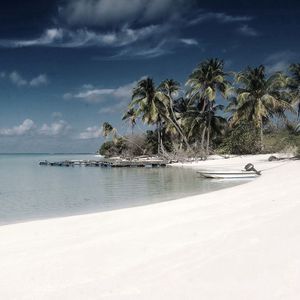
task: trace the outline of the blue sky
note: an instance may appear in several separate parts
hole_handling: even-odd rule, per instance
[[[130,92],[138,80],[144,76],[152,76],[157,84],[165,78],[173,78],[183,83],[193,69],[201,60],[212,57],[224,59],[227,71],[244,69],[247,65],[255,66],[264,63],[270,72],[286,68],[290,62],[299,62],[300,1],[214,1],[172,0],[125,0],[13,1],[2,1],[0,10],[0,152],[95,152],[102,142],[100,126],[104,121],[108,121],[126,133],[126,125],[121,123],[120,119],[130,98]]]

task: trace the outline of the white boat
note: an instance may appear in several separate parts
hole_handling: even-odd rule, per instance
[[[259,176],[260,175],[255,172],[251,171],[213,171],[215,172],[207,171],[197,171],[198,174],[201,174],[199,175],[206,178],[225,179],[246,179],[255,178]]]

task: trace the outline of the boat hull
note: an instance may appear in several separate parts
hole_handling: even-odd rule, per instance
[[[198,171],[197,173],[201,176],[205,178],[225,179],[249,179],[258,177],[259,175],[254,172],[210,172]]]

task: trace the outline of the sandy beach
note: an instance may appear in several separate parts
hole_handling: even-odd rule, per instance
[[[197,169],[242,169],[246,163],[252,162],[258,170],[263,170],[262,176],[255,180],[244,184],[202,195],[151,205],[100,213],[30,222],[4,226],[0,226],[0,299],[181,299],[225,299],[236,300],[299,299],[300,291],[299,279],[300,275],[300,161],[283,161],[267,162],[268,155],[257,155],[182,164],[177,163],[175,167],[191,167]]]

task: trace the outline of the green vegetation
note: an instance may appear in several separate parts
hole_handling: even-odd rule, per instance
[[[212,153],[239,154],[251,154],[263,152],[274,152],[288,150],[295,152],[300,148],[300,125],[294,124],[289,121],[296,112],[293,108],[297,107],[299,117],[300,105],[300,64],[292,64],[287,74],[280,72],[268,74],[262,65],[255,68],[249,67],[240,72],[225,72],[223,60],[211,59],[201,62],[189,76],[184,88],[176,81],[172,79],[166,79],[157,86],[152,78],[146,78],[139,81],[132,93],[132,98],[122,119],[131,126],[131,135],[123,136],[111,125],[107,122],[103,123],[102,131],[105,138],[112,138],[104,143],[99,151],[102,155],[131,155],[156,154],[170,158],[193,156],[199,156],[203,158]],[[134,127],[141,121],[145,126],[149,126],[149,130],[139,135],[134,134]],[[226,106],[219,104],[221,100]],[[277,124],[283,124],[280,128]]]
[[[241,122],[236,126],[232,128],[228,128],[228,130],[225,135],[222,139],[221,145],[217,148],[217,152],[224,154],[254,154],[260,152],[261,146],[259,137],[259,130],[254,126],[250,123],[246,122]]]
[[[270,130],[266,129],[265,137],[264,141],[265,147],[265,152],[271,153],[272,152],[289,152],[295,155],[300,155],[300,134],[299,125],[288,122],[283,127],[279,128],[273,128]]]

